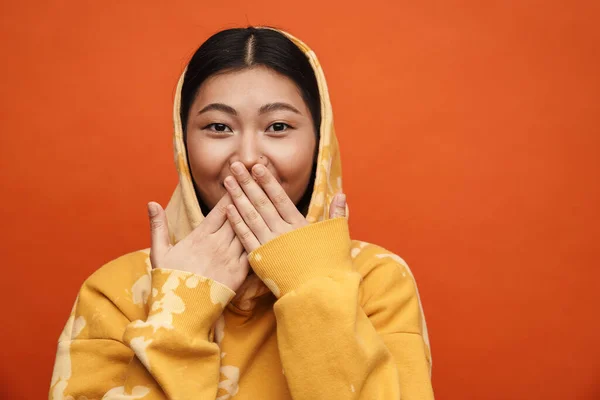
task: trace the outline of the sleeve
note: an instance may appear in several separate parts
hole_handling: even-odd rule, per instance
[[[274,310],[277,321],[277,337],[281,361],[293,400],[316,399],[381,399],[426,400],[433,399],[433,395],[423,341],[419,332],[403,330],[403,326],[385,319],[379,307],[384,307],[386,314],[405,314],[411,312],[414,303],[413,292],[404,293],[404,288],[391,288],[393,292],[403,291],[389,300],[377,295],[377,301],[365,312],[361,303],[366,297],[361,289],[362,276],[351,256],[351,242],[346,218],[336,218],[307,226],[278,237],[255,250],[248,256],[253,269],[278,298]],[[385,264],[389,260],[377,259]],[[402,315],[400,319],[413,317]],[[387,277],[388,282],[395,277]]]
[[[82,286],[70,317],[60,337],[49,396],[50,400],[83,398],[92,399],[216,399],[219,378],[220,350],[213,340],[212,327],[234,294],[229,288],[209,279],[187,272],[162,269],[148,270],[132,283],[131,290],[127,287],[132,280],[122,278],[132,266],[125,262],[113,262],[95,273]]]

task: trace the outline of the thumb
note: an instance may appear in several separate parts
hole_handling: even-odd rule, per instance
[[[346,194],[340,193],[335,195],[331,203],[330,208],[330,218],[346,217]]]
[[[170,247],[168,228],[166,214],[162,207],[157,202],[151,202],[147,205],[151,231],[151,246],[150,257],[153,268],[157,268],[159,267],[158,263],[166,254]]]

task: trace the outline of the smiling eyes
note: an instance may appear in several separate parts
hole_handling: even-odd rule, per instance
[[[291,126],[285,123],[278,122],[268,126],[270,127],[266,130],[268,131],[277,132],[281,132],[285,131],[289,128],[291,128]]]
[[[218,123],[214,123],[207,125],[204,129],[205,129],[217,132],[232,132],[231,127],[230,129],[227,125]]]
[[[220,123],[212,123],[201,129],[214,132],[221,133],[233,133],[232,129],[228,126],[224,124]],[[266,132],[284,132],[290,129],[294,128],[287,123],[277,122],[272,124],[267,128]]]

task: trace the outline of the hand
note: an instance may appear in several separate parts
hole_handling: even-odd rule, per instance
[[[237,236],[248,253],[278,236],[309,224],[305,218],[297,209],[295,205],[275,178],[266,167],[260,164],[253,165],[252,175],[241,162],[234,162],[231,167],[233,174],[225,179],[225,186],[230,194],[234,204],[226,206],[227,216]],[[345,217],[346,203],[345,195],[340,193],[335,196],[330,207],[330,218]]]
[[[239,239],[235,234],[230,223],[227,222],[226,213],[226,206],[232,203],[229,195],[225,195],[195,230],[174,246],[170,244],[166,213],[158,203],[152,202],[148,204],[148,210],[151,227],[151,244],[150,259],[153,268],[161,268],[179,270],[190,272],[215,280],[227,286],[235,292],[245,280],[249,270],[247,254]]]

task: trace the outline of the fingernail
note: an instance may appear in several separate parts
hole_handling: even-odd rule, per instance
[[[239,162],[236,162],[231,165],[231,167],[232,171],[236,174],[240,174],[242,173],[244,169],[243,165]]]
[[[338,206],[343,208],[344,207],[346,206],[346,195],[342,193],[340,194],[338,194],[337,202]]]
[[[149,217],[153,217],[157,215],[158,214],[158,210],[155,203],[151,202],[147,204],[147,208]]]
[[[256,176],[263,176],[265,173],[265,167],[262,165],[256,165],[253,167],[253,171]]]

